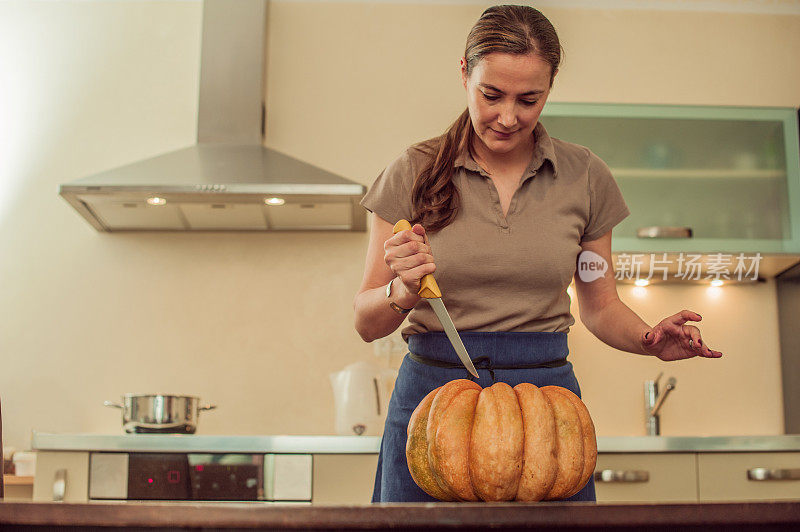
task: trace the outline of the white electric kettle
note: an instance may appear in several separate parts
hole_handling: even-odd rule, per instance
[[[382,434],[389,400],[397,374],[397,370],[383,367],[375,363],[362,361],[351,364],[339,371],[330,375],[334,395],[335,409],[335,427],[338,435],[370,435],[377,436]]]

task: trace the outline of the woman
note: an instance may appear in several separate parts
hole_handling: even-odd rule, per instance
[[[405,459],[406,428],[412,411],[427,393],[451,380],[470,377],[453,351],[432,309],[417,296],[421,277],[434,271],[446,305],[478,370],[482,387],[497,382],[563,386],[581,395],[570,363],[566,361],[568,329],[574,323],[566,290],[574,275],[582,321],[593,334],[613,348],[667,360],[722,356],[703,343],[698,328],[684,323],[702,318],[688,309],[667,318],[651,328],[618,299],[612,267],[598,280],[575,275],[580,253],[593,252],[611,265],[611,229],[630,213],[607,166],[585,147],[551,138],[538,121],[560,63],[561,47],[553,26],[539,11],[526,6],[494,6],[485,11],[469,34],[460,69],[469,107],[442,136],[411,146],[382,172],[361,204],[371,211],[371,233],[364,278],[354,303],[356,330],[368,342],[392,333],[409,313],[409,325],[401,331],[410,351],[402,363],[389,406],[373,497],[373,502],[432,501],[412,480]],[[569,500],[595,501],[593,481]],[[393,234],[393,224],[402,218],[412,220],[413,229]]]

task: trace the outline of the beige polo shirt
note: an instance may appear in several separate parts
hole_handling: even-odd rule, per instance
[[[551,138],[539,123],[534,129],[535,145],[533,156],[511,201],[507,216],[503,215],[498,193],[489,175],[475,162],[470,153],[462,153],[455,163],[454,182],[460,193],[461,207],[455,220],[442,230],[428,235],[436,267],[435,277],[441,289],[443,300],[458,331],[567,332],[575,321],[570,312],[570,298],[566,291],[575,273],[581,242],[597,239],[629,215],[629,211],[608,166],[586,147]],[[415,178],[433,154],[433,138],[410,147],[382,172],[361,202],[364,207],[390,223],[412,218],[411,190]],[[402,331],[403,338],[422,332],[443,330],[429,304],[421,300],[408,315],[408,324]]]

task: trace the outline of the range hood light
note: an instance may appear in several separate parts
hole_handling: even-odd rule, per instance
[[[637,286],[642,287],[647,286],[650,284],[648,279],[636,279],[635,283],[633,283]]]
[[[265,205],[275,206],[285,205],[285,200],[282,198],[275,197],[271,197],[264,200]]]
[[[167,203],[166,199],[159,197],[150,197],[146,200],[148,204],[155,206],[159,206],[164,205]]]
[[[722,286],[724,284],[723,280],[719,279],[715,279],[710,282],[710,284],[711,286],[716,287]]]

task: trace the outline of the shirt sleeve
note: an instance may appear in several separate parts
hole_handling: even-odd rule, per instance
[[[589,187],[589,220],[582,235],[581,242],[596,240],[605,234],[630,214],[621,192],[608,166],[595,154],[590,152],[588,175]]]
[[[411,220],[413,211],[411,191],[416,175],[414,166],[408,150],[383,169],[359,204],[374,213],[389,223],[394,224],[401,219]]]

